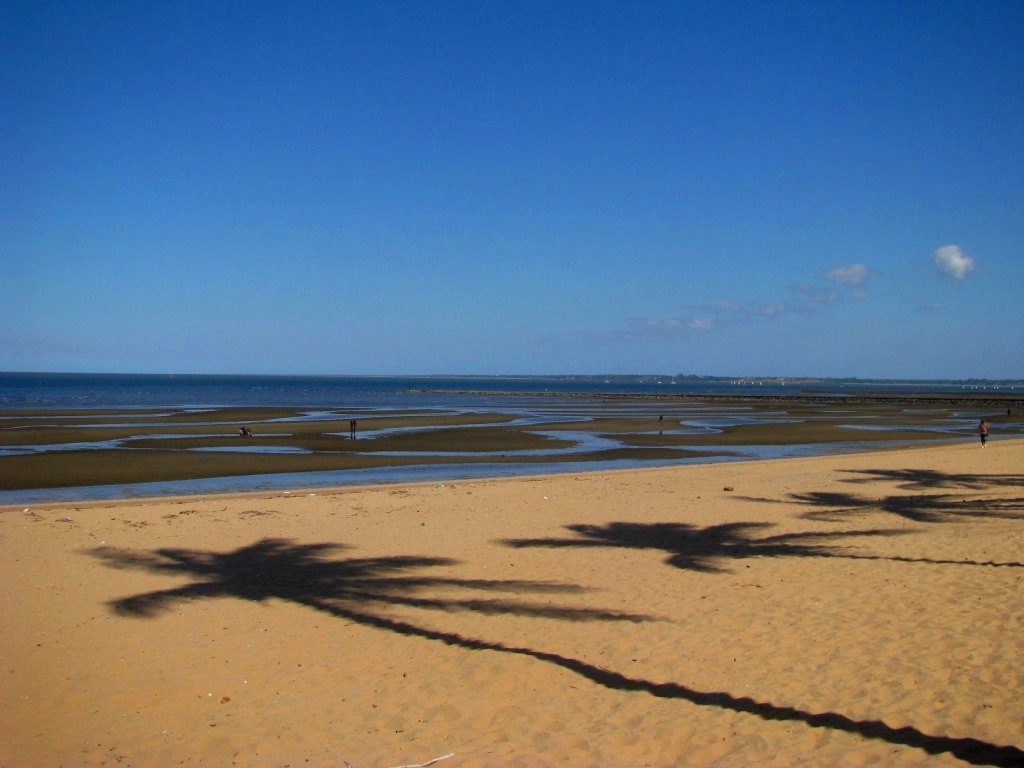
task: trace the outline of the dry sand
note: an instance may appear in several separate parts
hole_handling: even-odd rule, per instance
[[[8,508],[0,511],[0,648],[0,767],[67,766],[319,766],[369,768],[416,764],[454,753],[439,766],[889,766],[1024,765],[1024,440],[1007,440],[981,450],[975,443],[845,456],[528,478],[303,492]]]

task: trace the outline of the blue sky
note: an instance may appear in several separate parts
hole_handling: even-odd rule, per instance
[[[917,378],[1024,378],[1024,7],[1020,2],[340,2],[60,2],[8,0],[0,5],[0,274],[0,370],[340,374],[443,374],[670,373]]]

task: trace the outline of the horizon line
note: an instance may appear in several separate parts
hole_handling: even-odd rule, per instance
[[[952,378],[829,376],[799,375],[744,375],[677,373],[559,373],[555,374],[517,373],[488,374],[484,373],[380,373],[280,373],[252,372],[238,373],[187,372],[67,371],[11,371],[3,370],[0,375],[39,376],[124,376],[197,377],[201,376],[232,377],[321,378],[434,379],[438,378],[493,379],[569,379],[576,378],[599,379],[652,379],[754,382],[761,381],[807,383],[838,381],[869,383],[1024,384],[1024,378]]]

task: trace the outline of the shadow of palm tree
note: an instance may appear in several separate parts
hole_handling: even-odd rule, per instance
[[[104,547],[89,551],[112,567],[137,569],[191,577],[198,580],[177,588],[153,591],[113,601],[110,606],[119,614],[152,619],[179,602],[204,599],[233,598],[259,602],[275,599],[293,602],[327,614],[386,631],[427,639],[469,650],[484,650],[532,658],[564,669],[610,689],[636,692],[752,715],[762,719],[801,722],[814,728],[826,728],[920,749],[930,754],[950,753],[974,765],[1017,766],[1024,764],[1024,752],[1012,746],[999,746],[971,738],[933,736],[909,727],[896,729],[880,721],[857,721],[834,712],[813,713],[721,692],[701,692],[676,683],[659,683],[631,677],[578,660],[529,648],[465,637],[456,633],[437,630],[385,615],[381,608],[397,605],[443,610],[508,613],[572,620],[614,620],[643,621],[649,617],[623,613],[543,606],[500,600],[463,600],[416,596],[421,590],[443,588],[542,593],[581,592],[579,586],[527,581],[469,580],[403,575],[415,569],[454,564],[452,560],[430,557],[403,557],[327,560],[327,555],[345,548],[335,544],[297,544],[281,539],[266,539],[227,553],[179,549],[162,549],[152,553],[135,553]]]
[[[982,499],[953,494],[890,495],[879,498],[869,498],[850,493],[836,492],[810,492],[801,494],[790,494],[790,500],[794,503],[819,508],[800,516],[805,519],[833,522],[844,520],[852,516],[882,512],[890,513],[911,521],[925,523],[939,523],[968,518],[979,518],[1024,519],[1024,498],[996,498]]]
[[[912,727],[895,728],[882,721],[859,721],[835,712],[812,713],[792,707],[778,705],[748,697],[738,697],[726,692],[703,692],[675,683],[661,683],[630,677],[577,660],[535,650],[486,644],[477,645],[473,646],[529,656],[562,667],[610,689],[641,692],[660,698],[682,700],[698,706],[711,706],[724,710],[747,714],[769,721],[799,722],[813,728],[825,728],[919,749],[931,755],[948,753],[970,764],[1019,768],[1024,765],[1024,751],[1012,745],[1000,746],[972,738],[958,738],[930,735]]]
[[[862,476],[848,479],[843,482],[858,483],[871,483],[882,480],[900,483],[898,487],[908,490],[920,490],[957,488],[975,490],[982,490],[993,487],[1024,487],[1024,475],[991,475],[960,473],[953,474],[925,469],[868,469],[866,470],[842,470],[846,474]]]
[[[577,593],[584,591],[580,586],[543,582],[500,580],[472,580],[406,575],[417,569],[450,565],[456,561],[433,557],[402,557],[326,559],[327,555],[346,548],[336,544],[297,544],[285,539],[264,539],[254,544],[224,553],[183,549],[162,549],[152,553],[136,553],[102,547],[89,552],[112,567],[137,569],[188,576],[198,580],[177,588],[147,592],[111,602],[113,609],[126,616],[152,617],[178,603],[203,599],[232,598],[261,602],[275,598],[346,616],[356,621],[367,621],[366,606],[404,606],[436,610],[525,615],[578,621],[593,620],[647,621],[651,616],[524,603],[516,600],[418,596],[425,590],[461,589],[486,592]]]
[[[799,515],[803,519],[825,522],[844,522],[855,516],[886,512],[908,520],[925,523],[938,523],[966,517],[1007,518],[1015,519],[1022,516],[1013,511],[1021,506],[1021,500],[1013,499],[983,500],[970,500],[963,497],[942,495],[893,496],[871,499],[841,492],[811,492],[804,494],[789,494],[789,503],[820,508]],[[964,560],[942,560],[930,558],[916,558],[819,551],[815,556],[946,565],[1001,567],[1024,567],[1024,563]],[[777,503],[776,499],[743,497],[746,502]],[[913,533],[905,530],[885,530],[877,532],[886,535]],[[840,536],[872,534],[876,531],[836,534]]]
[[[669,553],[666,563],[677,568],[709,573],[726,571],[719,562],[759,557],[844,557],[857,559],[864,556],[844,552],[824,544],[842,538],[898,535],[906,532],[890,530],[869,530],[839,533],[813,532],[790,533],[757,538],[751,534],[774,526],[769,523],[756,522],[723,524],[701,528],[685,523],[649,523],[612,522],[605,526],[582,524],[566,526],[577,535],[573,538],[508,539],[501,542],[514,548],[535,547],[605,547],[658,550]]]

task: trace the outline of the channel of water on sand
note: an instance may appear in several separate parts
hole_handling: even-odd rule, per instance
[[[0,505],[13,505],[160,497],[296,490],[295,493],[314,493],[325,488],[429,482],[449,484],[458,481],[486,478],[499,478],[713,463],[721,463],[861,452],[880,449],[892,444],[886,441],[874,442],[857,441],[846,444],[831,443],[782,445],[729,446],[722,455],[660,460],[617,459],[613,460],[528,463],[434,464],[326,471],[252,475],[113,485],[34,489],[0,492]],[[697,446],[689,450],[704,450]]]
[[[965,411],[943,411],[932,424],[888,422],[872,424],[873,414],[857,414],[829,403],[814,409],[812,418],[795,417],[784,409],[757,410],[744,403],[547,401],[535,398],[510,400],[505,403],[417,410],[416,416],[459,416],[484,413],[503,413],[513,419],[473,427],[523,428],[546,437],[572,441],[573,445],[547,449],[492,451],[365,451],[370,454],[397,458],[449,457],[469,459],[515,457],[547,460],[529,462],[420,464],[370,468],[253,475],[124,484],[0,491],[0,505],[141,497],[155,495],[184,495],[360,485],[380,483],[428,482],[485,477],[505,477],[672,465],[797,457],[873,450],[894,445],[880,435],[908,430],[946,434],[953,440],[970,435],[977,416]],[[835,427],[879,433],[879,440],[775,445],[671,445],[665,449],[680,452],[679,458],[563,461],[559,457],[624,447],[617,434],[588,432],[580,430],[551,431],[542,429],[547,424],[585,423],[600,419],[658,419],[658,431],[667,436],[716,434],[731,427],[760,424],[799,424],[827,416]],[[139,434],[102,441],[40,445],[10,445],[0,449],[0,457],[37,453],[129,448],[134,440],[145,439],[210,438],[210,434],[152,433],[154,422],[136,423],[131,410],[126,408],[121,423],[104,413],[102,424],[89,424],[84,415],[77,418],[82,427],[139,428]],[[386,407],[353,411],[337,409],[299,409],[290,417],[247,420],[247,424],[327,421],[359,417],[361,425],[371,426],[375,417],[395,416],[396,409]],[[299,446],[248,445],[240,441],[222,446],[180,449],[184,451],[277,454],[313,453]],[[374,438],[417,432],[456,429],[459,424],[361,430],[359,436],[369,450]],[[1007,425],[997,438],[1024,435],[1024,425]],[[182,423],[184,429],[201,424],[229,427],[243,422],[226,421]],[[182,408],[161,415],[170,416],[187,412],[201,414],[207,408]],[[689,451],[711,452],[716,455],[690,456]],[[906,409],[908,415],[923,412]]]

